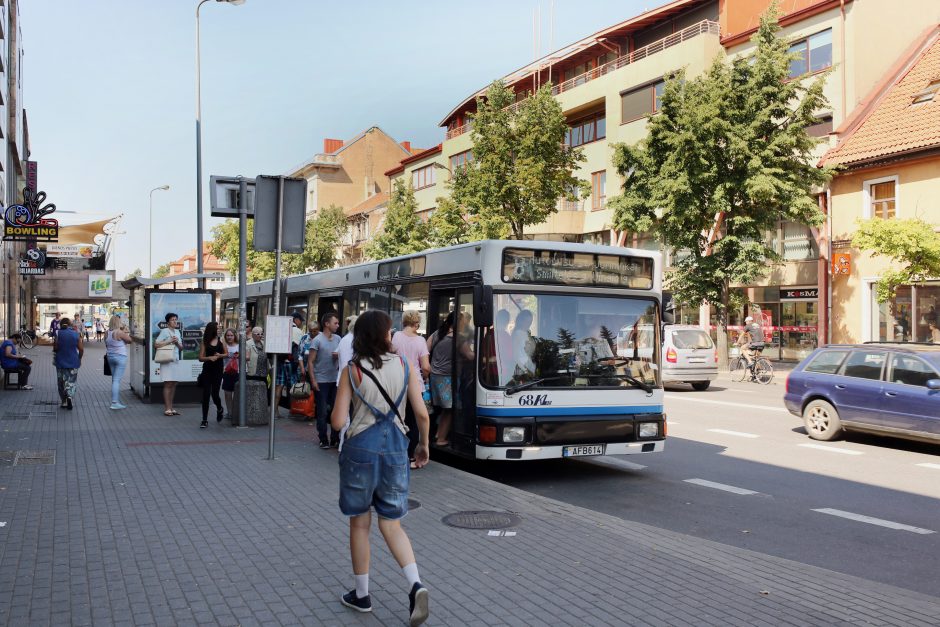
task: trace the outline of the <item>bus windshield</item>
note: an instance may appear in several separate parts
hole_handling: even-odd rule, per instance
[[[605,387],[639,387],[647,389],[658,384],[659,346],[659,307],[654,300],[634,297],[612,297],[565,294],[498,293],[494,295],[494,326],[484,330],[480,354],[480,380],[487,387],[514,389]]]

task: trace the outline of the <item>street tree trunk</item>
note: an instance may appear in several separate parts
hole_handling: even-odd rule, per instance
[[[722,306],[718,312],[717,336],[718,366],[719,370],[726,371],[729,369],[728,347],[728,318],[730,295],[729,281],[726,279],[722,288]]]

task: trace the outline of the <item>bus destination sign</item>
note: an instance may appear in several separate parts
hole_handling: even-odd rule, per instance
[[[637,289],[651,289],[653,285],[653,260],[649,258],[615,255],[607,255],[541,250],[505,249],[503,255],[503,281],[509,283],[530,283],[587,286],[607,286]]]

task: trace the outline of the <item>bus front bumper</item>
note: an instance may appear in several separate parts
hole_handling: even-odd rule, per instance
[[[664,451],[665,440],[656,440],[621,443],[609,443],[600,445],[536,446],[523,446],[517,447],[476,445],[475,450],[476,459],[519,461],[564,458],[651,453]],[[593,447],[602,447],[603,452],[597,452],[601,450]]]

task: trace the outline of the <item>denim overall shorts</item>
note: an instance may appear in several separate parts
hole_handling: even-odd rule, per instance
[[[408,494],[410,475],[407,437],[395,423],[397,413],[393,407],[384,412],[367,402],[356,385],[350,367],[349,376],[354,393],[376,417],[376,423],[365,430],[344,441],[339,457],[340,473],[340,487],[339,506],[345,516],[355,516],[367,513],[372,506],[380,518],[396,520],[406,516],[408,509]],[[407,390],[409,371],[407,361],[403,361],[405,373],[405,385],[395,401],[395,407],[399,406]]]

